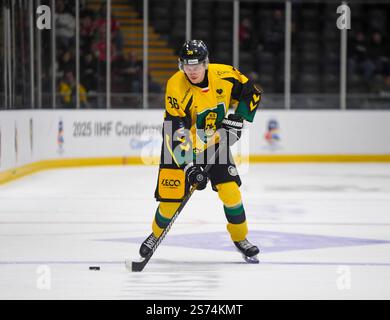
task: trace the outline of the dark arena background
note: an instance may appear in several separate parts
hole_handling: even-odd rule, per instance
[[[192,300],[214,301],[210,308],[195,304],[184,309],[160,309],[152,303],[143,305],[144,316],[187,314],[240,314],[239,300],[285,299],[352,300],[390,299],[390,1],[352,1],[172,0],[32,0],[1,0],[0,13],[0,300],[61,299]],[[169,105],[165,96],[168,81],[178,70],[178,55],[183,43],[191,39],[203,40],[208,49],[210,64],[226,64],[234,67],[264,90],[253,123],[245,122],[240,141],[231,148],[242,182],[240,189],[249,229],[248,239],[259,247],[258,264],[247,264],[233,245],[226,228],[224,208],[209,184],[204,192],[196,190],[142,272],[131,272],[124,262],[139,260],[139,246],[150,233],[157,206],[154,196],[158,177],[164,115]]]

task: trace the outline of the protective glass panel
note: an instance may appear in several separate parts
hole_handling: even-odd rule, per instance
[[[79,61],[80,65],[80,84],[79,88],[80,92],[80,108],[106,108],[106,77],[107,45],[106,47],[107,34],[106,30],[107,14],[106,1],[100,1],[86,0],[80,2],[80,19],[79,23],[80,41]],[[76,70],[70,66],[75,65],[75,62],[62,61],[62,64],[69,65],[69,69]],[[68,54],[65,48],[64,53],[60,52],[60,61],[62,56]],[[57,34],[57,43],[62,44],[58,34]],[[77,54],[71,54],[72,57],[77,57]],[[71,4],[74,8],[74,3]]]
[[[194,4],[192,20],[193,18],[193,38],[198,38],[205,41],[210,53],[209,54],[210,63],[216,63],[233,65],[233,5],[232,1],[201,1],[199,2],[193,1]]]
[[[164,108],[164,96],[166,83],[169,78],[178,70],[177,57],[178,52],[185,40],[186,24],[186,1],[180,0],[149,0],[149,26],[148,59],[148,85],[149,99],[148,104],[149,108]]]
[[[1,47],[0,54],[0,105],[0,109],[5,109],[6,105],[5,88],[6,84],[5,79],[6,75],[5,71],[6,63],[5,58],[6,60],[5,43],[5,7],[3,4],[0,9],[0,49]]]
[[[0,61],[0,72],[1,76],[0,83],[0,108],[26,108],[30,107],[31,101],[30,60],[30,46],[29,42],[30,34],[29,5],[29,1],[3,1],[1,4],[0,40],[1,44]]]
[[[253,2],[242,2],[240,6],[240,23],[239,28],[240,50],[240,70],[250,78],[259,83],[264,90],[263,107],[267,109],[280,108],[284,108],[284,82],[285,78],[284,71],[285,27],[285,5],[281,3]]]
[[[348,54],[347,93],[347,109],[390,109],[390,63],[389,36],[390,3],[376,3],[374,1],[369,3],[353,3],[349,4],[351,16],[351,28],[348,32]]]
[[[291,109],[336,109],[340,108],[339,88],[340,66],[340,31],[337,27],[336,23],[338,16],[336,12],[339,3],[332,2],[328,3],[292,3],[292,37],[291,60]]]
[[[35,79],[34,79],[36,94],[36,108],[42,108],[49,109],[53,108],[53,88],[53,79],[56,63],[52,56],[55,55],[53,44],[53,24],[51,10],[55,11],[54,2],[51,0],[43,0],[35,2],[34,13],[38,11],[38,14],[35,14],[35,26],[34,30],[35,32],[35,52],[36,52],[34,69]],[[75,29],[75,20],[74,18],[72,28]],[[50,8],[50,11],[45,9]]]
[[[144,44],[143,33],[143,0],[135,0],[137,1],[118,2],[112,1],[111,16],[111,50],[112,54],[111,61],[111,104],[113,108],[142,108],[143,76],[143,48]]]

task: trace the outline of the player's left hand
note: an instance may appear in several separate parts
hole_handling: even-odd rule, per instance
[[[242,131],[243,125],[243,120],[241,116],[236,114],[229,114],[228,117],[223,119],[222,122],[222,127],[226,130],[228,142],[229,146],[231,146],[241,138]]]

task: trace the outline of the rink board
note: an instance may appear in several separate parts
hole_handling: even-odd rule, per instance
[[[162,140],[161,135],[163,110],[56,110],[48,111],[2,111],[0,118],[0,183],[43,169],[75,166],[137,164],[158,164]],[[385,111],[260,111],[253,124],[246,125],[240,144],[233,149],[238,161],[265,162],[296,162],[313,161],[318,162],[365,161],[386,162],[390,161],[390,113]]]

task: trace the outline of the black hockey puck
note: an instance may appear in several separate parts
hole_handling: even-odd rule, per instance
[[[91,266],[90,265],[89,270],[98,270],[96,271],[100,270],[100,267],[98,266]]]

